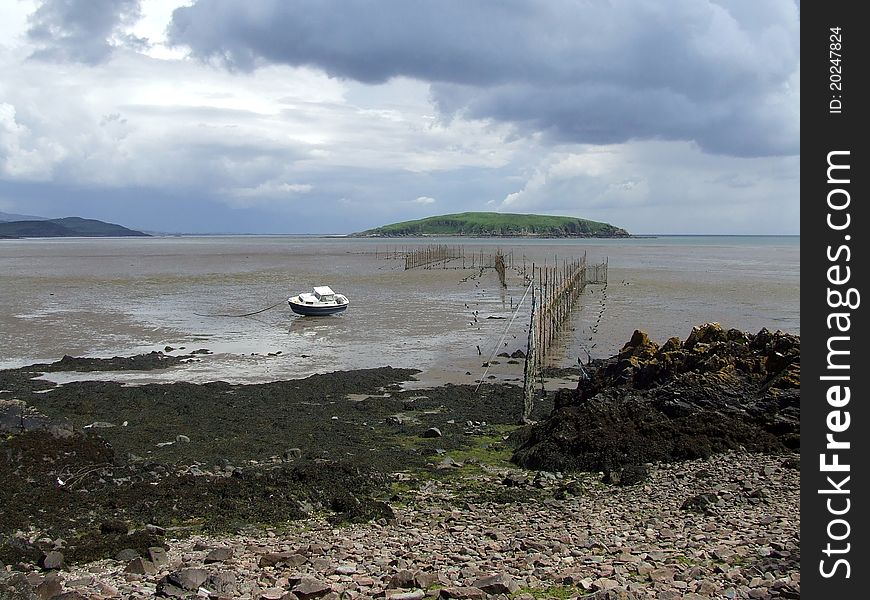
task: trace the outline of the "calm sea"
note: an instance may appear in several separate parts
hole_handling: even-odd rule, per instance
[[[87,356],[129,355],[173,346],[175,354],[205,348],[213,353],[164,373],[124,374],[125,381],[186,380],[260,381],[299,377],[322,372],[388,365],[423,369],[425,381],[471,383],[483,376],[511,381],[522,377],[522,366],[500,358],[484,373],[482,363],[495,353],[525,349],[530,300],[521,303],[524,287],[517,270],[534,262],[551,264],[585,255],[589,263],[609,262],[608,286],[590,286],[554,354],[554,365],[568,366],[587,356],[602,357],[617,352],[636,328],[646,330],[655,341],[687,336],[693,326],[711,321],[755,333],[763,327],[799,334],[799,237],[681,236],[602,240],[462,239],[361,239],[283,236],[205,236],[144,238],[4,240],[0,244],[0,368],[57,360],[65,354]],[[501,289],[495,272],[459,268],[405,269],[401,253],[416,247],[440,243],[464,247],[467,267],[471,256],[500,250],[513,258],[507,289]],[[349,297],[352,305],[344,314],[324,318],[299,317],[288,309],[286,297],[324,284]],[[249,317],[226,316],[253,312],[277,304],[274,308]],[[463,261],[452,261],[448,267],[461,267]]]

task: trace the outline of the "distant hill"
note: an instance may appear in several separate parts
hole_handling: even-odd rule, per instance
[[[57,219],[33,220],[23,220],[4,222],[0,222],[0,237],[9,238],[34,237],[110,237],[149,236],[147,234],[118,225],[97,220],[77,217],[68,217]]]
[[[21,221],[38,221],[47,220],[49,218],[30,215],[26,215],[11,213],[7,213],[0,210],[0,222]]]
[[[556,237],[627,237],[631,235],[625,230],[606,223],[571,217],[542,215],[481,212],[469,212],[464,213],[435,216],[417,220],[396,223],[353,234],[356,237],[372,237],[439,236]]]

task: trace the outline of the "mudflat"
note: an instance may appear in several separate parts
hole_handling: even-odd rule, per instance
[[[567,388],[537,399],[532,427],[521,426],[522,388],[508,384],[448,385],[415,389],[415,369],[378,368],[336,372],[262,384],[176,383],[125,385],[117,381],[87,381],[88,370],[134,371],[169,368],[195,355],[169,357],[159,352],[128,358],[64,360],[0,372],[2,505],[0,562],[8,566],[0,590],[45,587],[82,596],[259,598],[346,597],[575,597],[619,598],[799,596],[799,458],[795,452],[799,381],[799,337],[778,333],[749,334],[705,324],[685,340],[656,344],[639,331],[614,358],[590,363],[585,377],[575,368],[558,372]],[[59,385],[38,377],[44,372],[67,370],[83,373],[82,379]],[[727,426],[693,427],[706,422]]]

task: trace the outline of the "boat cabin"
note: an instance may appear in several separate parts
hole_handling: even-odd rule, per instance
[[[313,287],[314,294],[318,301],[325,302],[332,302],[336,300],[334,291],[328,286]]]

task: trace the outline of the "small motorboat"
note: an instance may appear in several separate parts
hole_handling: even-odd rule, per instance
[[[341,312],[347,309],[349,302],[348,298],[344,295],[335,293],[330,287],[326,286],[313,287],[313,293],[301,293],[288,299],[288,303],[294,313],[310,316],[318,316],[329,315]]]

